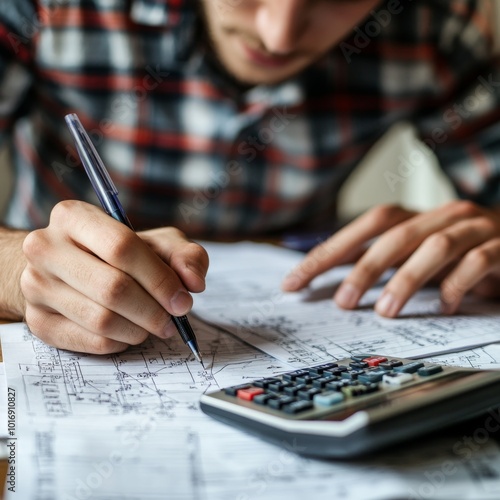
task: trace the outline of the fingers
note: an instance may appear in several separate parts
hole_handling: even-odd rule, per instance
[[[26,311],[26,321],[32,331],[36,336],[49,345],[59,348],[78,352],[82,352],[99,355],[116,353],[124,351],[128,346],[128,344],[110,339],[87,331],[79,325],[61,315],[55,313],[51,313],[35,308],[28,304]]]
[[[465,256],[452,272],[443,281],[441,287],[442,310],[446,314],[454,314],[457,310],[465,294],[474,289],[483,295],[489,297],[500,297],[500,237],[489,241],[471,250]],[[485,280],[486,276],[496,273],[496,276],[490,276],[490,280]]]
[[[374,243],[356,265],[337,292],[335,300],[340,307],[350,309],[356,307],[359,301],[366,291],[378,281],[384,272],[401,261],[406,261],[429,236],[439,233],[454,224],[462,220],[472,219],[481,213],[479,208],[467,202],[461,202],[449,205],[428,213],[418,215],[391,228]],[[401,304],[395,302],[397,297],[388,297],[377,307],[381,311],[389,309],[389,315],[400,309]],[[416,270],[414,278],[406,273],[406,278],[409,280],[422,282],[421,271]],[[441,256],[437,256],[427,251],[430,261],[435,263],[442,261]],[[415,291],[415,285],[409,284],[413,291]]]
[[[72,203],[58,205],[58,211],[54,209],[51,220],[64,226],[68,238],[75,244],[89,250],[106,263],[126,273],[141,286],[165,309],[171,314],[178,316],[184,315],[191,309],[193,301],[186,288],[177,275],[149,246],[144,244],[137,234],[124,225],[105,215],[99,209],[86,204],[80,204],[78,211],[73,209]]]
[[[457,223],[445,230],[433,234],[425,240],[422,244],[401,267],[385,287],[383,292],[375,307],[376,311],[382,316],[391,317],[396,317],[410,297],[449,264],[460,259],[470,249],[482,244],[494,236],[496,231],[494,224],[487,219],[478,219],[472,221],[468,220]]]
[[[177,332],[170,315],[182,316],[192,308],[192,298],[188,291],[203,291],[208,264],[208,256],[202,247],[187,240],[181,232],[171,228],[145,232],[142,239],[127,227],[108,216],[98,208],[81,202],[62,202],[53,209],[49,226],[45,229],[34,231],[25,238],[23,248],[27,263],[21,278],[21,287],[26,303],[28,324],[36,335],[50,340],[51,345],[95,353],[112,352],[140,343],[151,333],[164,339]],[[65,330],[50,330],[56,324]],[[71,340],[67,337],[73,334],[78,337]]]
[[[196,243],[188,241],[182,232],[174,228],[163,228],[137,233],[152,249],[158,256],[174,270],[188,290],[198,293],[204,291],[205,287],[205,279],[207,274],[209,263],[209,258],[205,249]]]
[[[314,248],[305,258],[285,279],[282,284],[282,289],[286,291],[295,291],[304,287],[314,278],[325,271],[335,266],[343,264],[365,253],[365,245],[372,239],[378,236],[392,227],[414,216],[416,213],[394,206],[383,206],[373,209],[341,230],[325,242]]]
[[[23,289],[25,296],[29,298],[34,305],[44,305],[64,315],[89,330],[132,345],[137,343],[134,339],[143,337],[147,331],[161,338],[167,338],[174,333],[171,317],[165,309],[127,274],[106,264],[94,256],[87,253],[73,245],[62,243],[59,248],[64,260],[54,258],[55,254],[39,252],[36,260],[44,259],[45,276],[38,272],[31,265],[27,266],[23,275]]]

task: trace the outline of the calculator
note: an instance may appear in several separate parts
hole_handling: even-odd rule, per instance
[[[200,402],[201,410],[216,419],[303,455],[328,458],[352,458],[481,415],[500,406],[500,371],[461,368],[376,354],[358,354],[346,359],[292,371],[202,395]]]

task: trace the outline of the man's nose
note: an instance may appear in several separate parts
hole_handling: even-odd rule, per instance
[[[303,0],[269,0],[262,3],[258,8],[256,15],[256,28],[263,44],[268,52],[279,55],[286,55],[295,51],[306,26],[306,11]]]

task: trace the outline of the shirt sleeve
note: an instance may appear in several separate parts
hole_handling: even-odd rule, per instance
[[[30,0],[1,0],[0,5],[0,146],[10,133],[16,120],[29,109],[29,94],[31,90],[33,81],[33,71],[34,41],[37,35],[38,23],[38,16],[34,3]]]
[[[437,41],[439,47],[436,67],[441,95],[434,103],[432,113],[424,114],[416,120],[422,139],[436,155],[442,168],[453,183],[459,196],[486,206],[500,206],[500,58],[494,56],[492,26],[487,11],[483,11],[478,0],[449,0],[446,14],[443,7],[443,17]]]

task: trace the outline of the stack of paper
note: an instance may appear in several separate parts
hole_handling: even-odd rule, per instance
[[[153,337],[122,354],[100,357],[59,350],[43,344],[22,324],[1,327],[3,352],[9,388],[15,392],[16,430],[15,492],[7,490],[7,498],[28,500],[113,499],[302,499],[307,495],[319,499],[456,499],[498,499],[500,495],[500,448],[492,438],[477,440],[460,435],[380,454],[375,458],[346,463],[304,459],[290,449],[275,447],[210,419],[199,411],[198,400],[203,393],[327,359],[347,356],[351,352],[370,351],[416,356],[437,355],[474,346],[474,349],[437,359],[458,365],[500,368],[500,352],[497,346],[479,347],[500,339],[500,315],[493,306],[468,303],[461,314],[453,318],[438,317],[432,292],[424,292],[408,307],[403,320],[382,320],[368,308],[353,312],[339,311],[330,299],[332,289],[346,270],[325,275],[304,293],[286,295],[279,292],[279,282],[300,257],[288,251],[253,244],[227,245],[208,245],[211,261],[207,292],[196,298],[195,314],[192,320],[207,367],[204,371],[179,339],[160,340]],[[373,300],[376,290],[366,300]]]

